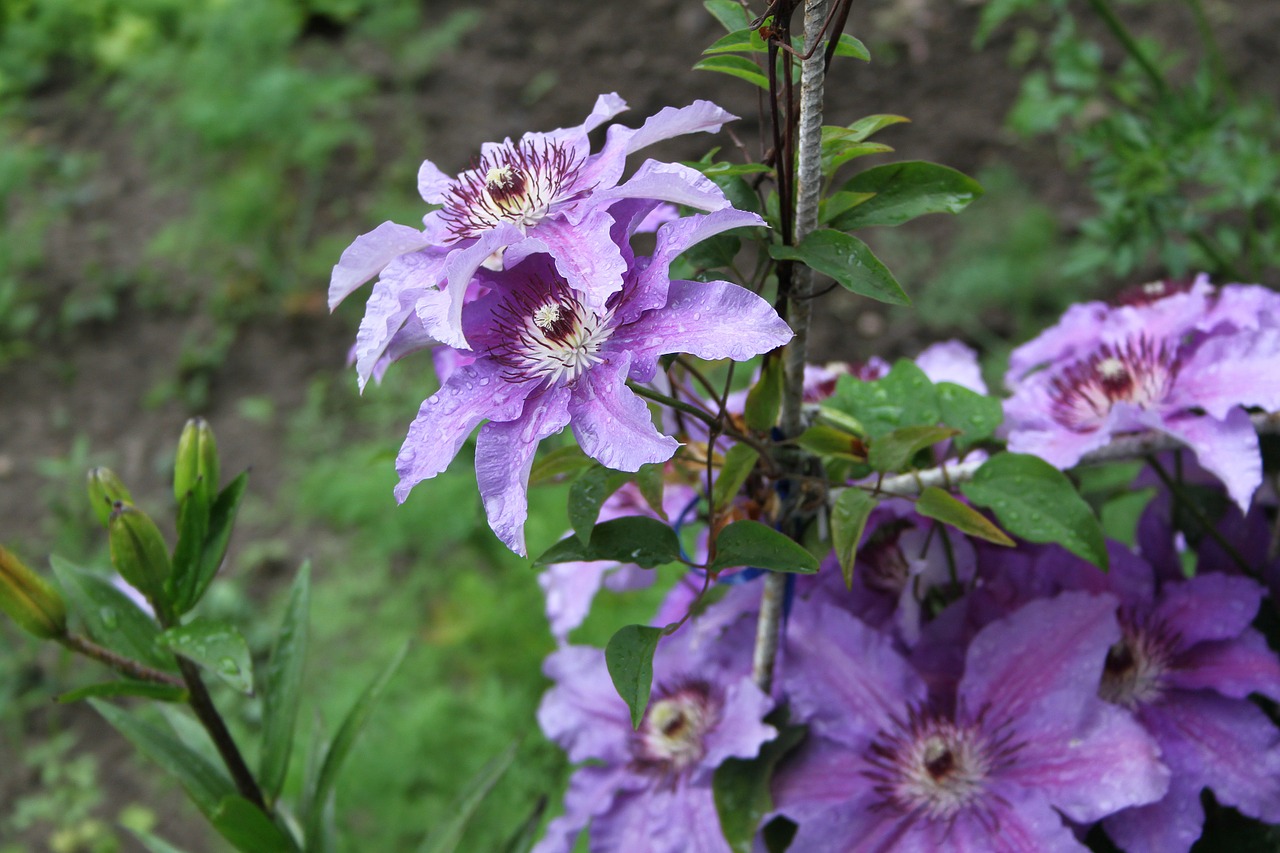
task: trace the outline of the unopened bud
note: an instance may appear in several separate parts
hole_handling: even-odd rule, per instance
[[[175,459],[174,492],[179,505],[194,488],[203,489],[210,505],[216,496],[219,482],[219,463],[216,445],[212,430],[203,418],[194,418],[187,421],[179,441]]]
[[[115,504],[119,503],[132,504],[133,500],[129,491],[115,473],[104,467],[96,467],[89,470],[87,477],[87,489],[91,506],[95,514],[103,525],[107,525]]]
[[[32,571],[13,554],[0,546],[0,608],[10,616],[20,627],[39,638],[50,639],[66,634],[66,605],[59,592],[52,586]]]
[[[131,505],[117,503],[108,523],[110,559],[117,572],[132,586],[142,592],[159,612],[165,611],[164,585],[170,574],[171,566],[168,550],[161,533],[149,516]]]

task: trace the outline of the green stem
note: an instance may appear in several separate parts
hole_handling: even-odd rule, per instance
[[[702,421],[710,427],[715,428],[719,427],[719,419],[714,416],[694,406],[636,383],[628,380],[627,387],[640,396],[652,400],[694,417]]]
[[[58,642],[66,648],[97,661],[130,678],[175,687],[184,687],[185,683],[180,678],[150,667],[98,645],[84,636],[76,634],[67,634],[58,638]]]
[[[1152,82],[1162,99],[1169,94],[1169,87],[1160,71],[1145,55],[1136,41],[1105,0],[1088,0],[1089,4],[1131,57],[1136,61]]]

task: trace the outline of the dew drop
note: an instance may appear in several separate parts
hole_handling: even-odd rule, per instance
[[[104,628],[108,630],[114,630],[118,624],[118,617],[116,612],[113,608],[105,607],[100,609],[99,616]]]
[[[218,665],[219,671],[228,676],[235,676],[239,675],[241,671],[239,666],[232,658],[224,657],[219,661]]]

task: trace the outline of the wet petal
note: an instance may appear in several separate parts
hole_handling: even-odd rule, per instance
[[[1163,419],[1158,428],[1187,444],[1194,452],[1200,465],[1220,479],[1226,487],[1231,498],[1245,513],[1262,479],[1262,466],[1257,434],[1248,415],[1243,409],[1237,407],[1227,412],[1224,419],[1218,420],[1208,416],[1185,415]]]
[[[610,238],[610,231],[614,223],[611,217],[603,210],[595,210],[579,224],[571,225],[564,220],[553,218],[545,219],[529,233],[527,244],[538,244],[554,258],[556,269],[574,289],[585,295],[584,303],[602,311],[607,298],[621,289],[627,265],[618,246]]]
[[[570,410],[573,420],[573,431],[583,451],[607,467],[623,471],[637,471],[643,464],[666,461],[680,445],[676,440],[657,431],[652,416],[646,402],[625,386],[624,377],[630,361],[625,353],[615,363],[600,365],[583,375],[574,389]]]
[[[1280,662],[1259,632],[1251,630],[1234,639],[1217,642],[1200,643],[1177,657],[1175,667],[1165,675],[1164,683],[1170,687],[1186,690],[1212,690],[1231,698],[1244,698],[1255,692],[1280,702]]]
[[[1255,332],[1245,332],[1211,337],[1198,347],[1181,369],[1174,388],[1181,405],[1202,407],[1211,417],[1220,420],[1239,406],[1259,406],[1270,412],[1280,408],[1280,371],[1275,368],[1280,359],[1280,329],[1266,329]]]
[[[618,694],[608,673],[603,649],[585,646],[565,646],[550,654],[543,663],[543,673],[556,683],[544,695],[537,711],[537,720],[545,735],[564,749],[572,763],[596,759],[626,764],[630,759],[629,743],[631,724],[628,708]]]
[[[359,236],[343,252],[338,263],[333,267],[328,294],[328,303],[331,310],[356,288],[380,272],[393,260],[403,254],[420,250],[427,246],[427,241],[422,232],[416,229],[386,221],[370,232]]]

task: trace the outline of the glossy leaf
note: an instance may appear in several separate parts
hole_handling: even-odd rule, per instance
[[[936,426],[940,419],[937,395],[932,383],[920,368],[906,359],[897,362],[885,377],[868,383],[846,375],[838,378],[835,392],[823,407],[846,413],[857,419],[873,440],[904,426]]]
[[[820,229],[811,233],[797,246],[770,245],[770,255],[776,259],[800,261],[815,270],[832,278],[845,288],[853,292],[888,304],[909,306],[910,300],[891,273],[864,242],[840,230]]]
[[[758,756],[751,758],[727,757],[715,771],[712,782],[713,795],[721,829],[733,853],[751,853],[760,822],[773,808],[771,783],[777,764],[799,746],[806,736],[808,730],[803,726],[787,726],[782,728],[776,738],[762,745]]]
[[[584,453],[578,445],[572,444],[557,448],[538,457],[531,469],[529,485],[532,487],[552,482],[565,475],[575,473],[594,464],[593,460]]]
[[[192,489],[181,501],[178,514],[178,538],[173,554],[173,570],[169,580],[169,594],[172,601],[185,603],[188,591],[195,588],[200,568],[202,555],[208,535],[211,507],[206,489]],[[178,616],[185,612],[185,607],[178,610]]]
[[[767,45],[757,30],[746,27],[734,31],[722,37],[703,50],[703,54],[714,54],[736,52],[767,52]]]
[[[518,743],[512,743],[501,753],[488,761],[467,784],[460,795],[455,799],[446,813],[447,817],[440,823],[434,826],[420,847],[417,853],[454,853],[462,839],[463,834],[485,799],[513,764],[518,750]]]
[[[832,507],[830,519],[833,546],[846,587],[851,589],[857,552],[870,514],[879,505],[879,500],[869,493],[857,488],[845,488],[838,495]]]
[[[233,795],[223,799],[210,819],[216,830],[241,853],[289,853],[298,849],[291,839],[258,808],[244,797]]]
[[[265,794],[272,802],[278,797],[283,786],[293,746],[309,634],[310,564],[304,562],[291,589],[279,630],[274,641],[267,666],[263,674],[261,691],[263,699],[262,741],[258,779]]]
[[[859,437],[841,429],[821,423],[816,423],[804,431],[796,440],[799,446],[813,453],[824,456],[833,456],[855,461],[865,461],[865,445]]]
[[[663,463],[643,464],[634,475],[634,481],[642,496],[651,510],[663,520],[667,520],[667,516],[663,501],[665,486],[663,479],[664,467]]]
[[[63,705],[91,698],[107,698],[119,696],[130,696],[150,699],[163,702],[185,702],[189,695],[185,688],[172,685],[138,681],[111,681],[86,686],[58,695],[55,700]]]
[[[915,509],[919,514],[937,520],[955,528],[963,533],[1006,547],[1014,547],[1016,543],[987,518],[973,507],[960,501],[943,489],[935,487],[926,487],[915,504]]]
[[[979,468],[972,481],[961,485],[961,491],[975,504],[993,509],[1004,529],[1032,542],[1060,544],[1072,552],[1106,570],[1108,562],[1105,540],[1100,523],[1090,507],[1078,493],[1066,475],[1038,457],[1005,452],[995,455]]]
[[[715,540],[715,557],[707,567],[708,572],[716,572],[733,567],[748,566],[780,572],[809,574],[818,572],[819,562],[803,546],[764,524],[750,520],[740,520],[730,524],[720,531]]]
[[[898,428],[873,440],[870,445],[867,460],[874,470],[882,473],[904,471],[919,451],[952,437],[957,434],[958,430],[944,426],[912,425]]]
[[[237,628],[227,621],[197,619],[186,624],[173,627],[160,634],[158,642],[172,651],[197,663],[241,693],[250,694],[253,689],[253,673],[251,655],[246,641]]]
[[[849,57],[869,62],[871,58],[870,53],[863,42],[850,34],[844,33],[839,38],[834,56]]]
[[[768,90],[768,78],[760,67],[750,60],[741,56],[730,54],[722,54],[708,57],[699,61],[693,66],[693,70],[706,70],[719,72],[745,80],[763,89]]]
[[[565,562],[606,560],[624,563],[633,563],[647,569],[677,561],[680,557],[680,543],[672,528],[658,520],[642,516],[628,516],[599,524],[593,529],[589,542],[585,545],[576,537],[567,537],[554,545],[535,560],[533,565],[545,565]]]
[[[958,213],[984,193],[981,186],[971,178],[951,168],[924,161],[909,161],[873,167],[856,175],[841,187],[842,191],[877,194],[874,198],[852,209],[831,223],[831,227],[843,231],[872,226],[896,226],[922,215],[934,213]]]
[[[569,490],[567,512],[571,527],[580,541],[584,544],[588,542],[602,506],[609,495],[609,470],[599,465],[594,465],[581,473],[574,481]]]
[[[740,30],[748,26],[751,20],[751,16],[743,6],[734,0],[704,0],[703,5],[728,31],[732,32]]]
[[[627,625],[615,632],[607,644],[605,652],[606,665],[616,690],[629,709],[633,728],[638,729],[648,704],[653,674],[653,657],[663,632],[660,628],[638,625]]]
[[[753,470],[759,458],[759,454],[754,448],[744,444],[735,444],[725,455],[723,464],[712,490],[713,505],[718,510],[722,510],[731,503]]]
[[[248,472],[242,472],[223,489],[210,509],[208,532],[200,556],[196,572],[192,573],[192,584],[180,591],[181,597],[176,603],[180,613],[188,611],[198,602],[217,572],[225,556],[240,503],[247,486]]]
[[[955,440],[957,448],[962,452],[975,444],[993,436],[1003,419],[1003,409],[999,399],[979,394],[969,389],[951,382],[942,382],[935,385],[940,419],[943,423],[960,430],[961,434]]]
[[[141,609],[129,596],[100,574],[79,568],[54,554],[50,559],[53,570],[74,611],[80,616],[90,636],[100,644],[153,667],[174,670],[176,666],[173,658],[155,643],[161,631],[153,618]]]
[[[748,392],[744,409],[744,419],[749,428],[758,432],[768,432],[776,423],[781,407],[783,387],[783,360],[779,357],[766,358],[763,364],[760,377]]]

